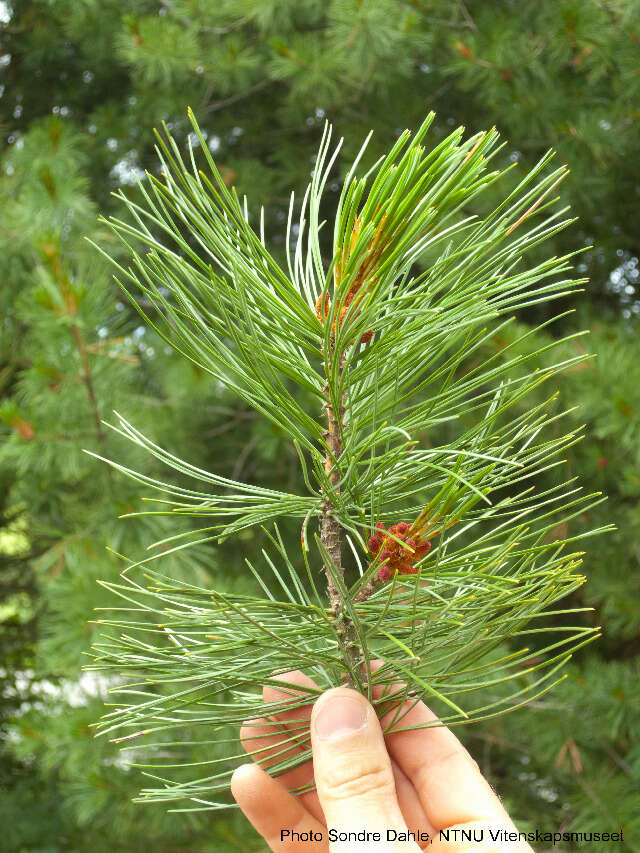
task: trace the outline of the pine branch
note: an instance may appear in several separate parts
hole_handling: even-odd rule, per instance
[[[494,717],[542,696],[562,678],[561,671],[572,652],[598,635],[556,604],[584,583],[578,542],[605,527],[555,540],[554,531],[603,500],[554,475],[564,451],[580,440],[580,430],[562,431],[567,413],[544,386],[586,357],[569,347],[575,335],[534,344],[552,321],[513,336],[509,344],[497,349],[494,338],[511,332],[514,311],[569,295],[583,283],[567,277],[572,255],[529,262],[529,253],[569,223],[553,195],[566,170],[551,168],[548,154],[483,216],[468,215],[472,200],[504,175],[486,168],[498,149],[495,129],[465,139],[462,128],[427,150],[431,114],[414,135],[402,133],[389,153],[365,172],[366,141],[346,176],[335,216],[332,257],[326,261],[320,239],[322,195],[340,152],[325,127],[310,186],[303,199],[294,242],[292,197],[287,228],[287,272],[266,249],[262,223],[257,232],[250,226],[248,208],[223,181],[193,118],[194,131],[209,172],[200,171],[191,145],[187,165],[172,138],[158,140],[164,179],[147,176],[139,204],[122,196],[130,218],[112,220],[112,228],[130,253],[131,266],[116,265],[120,285],[161,338],[281,429],[298,452],[303,495],[265,488],[201,470],[160,446],[119,415],[114,430],[177,473],[204,486],[178,486],[111,461],[109,465],[155,492],[155,510],[130,514],[191,516],[206,525],[153,543],[151,556],[130,560],[119,584],[105,584],[124,604],[102,621],[111,630],[95,647],[95,666],[117,674],[118,703],[99,726],[131,749],[168,749],[180,764],[179,730],[204,727],[213,773],[181,783],[165,777],[162,761],[153,775],[162,785],[142,792],[144,801],[186,800],[188,808],[221,808],[239,754],[230,754],[217,739],[234,741],[240,722],[282,712],[282,703],[261,703],[262,686],[278,676],[301,668],[318,687],[294,696],[291,709],[306,706],[321,689],[348,681],[382,709],[399,708],[409,692],[427,698],[449,725]],[[260,595],[209,589],[163,576],[153,565],[165,556],[267,523],[274,529],[259,565],[246,561]],[[308,732],[284,734],[276,755],[269,749],[268,771],[278,776],[309,758]],[[280,517],[301,523],[300,552],[294,552],[275,525]],[[310,548],[307,528],[316,518],[320,532]],[[560,612],[567,617],[561,628],[544,621]],[[351,550],[359,573],[352,578],[346,550]],[[374,701],[373,686],[392,694]],[[130,743],[154,735],[151,746]]]

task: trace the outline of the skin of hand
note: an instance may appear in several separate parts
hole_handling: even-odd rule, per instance
[[[533,853],[527,842],[500,838],[498,831],[515,832],[516,828],[473,759],[452,732],[441,724],[425,704],[409,698],[398,713],[396,707],[378,718],[372,705],[359,693],[344,686],[325,691],[314,703],[244,724],[240,733],[245,751],[266,766],[307,748],[310,731],[313,759],[273,779],[257,762],[243,765],[234,772],[231,787],[234,798],[255,829],[263,836],[273,853],[351,853],[362,850],[371,853],[468,853]],[[262,689],[264,702],[286,704],[295,694],[291,685],[318,689],[313,681],[298,671],[281,675]],[[389,685],[372,689],[376,700],[389,694]],[[295,796],[288,791],[315,783],[315,789]],[[358,839],[363,830],[381,835]],[[296,737],[293,746],[283,744],[293,733]],[[430,726],[406,731],[407,726]]]

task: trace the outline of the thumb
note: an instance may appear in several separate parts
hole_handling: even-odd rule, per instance
[[[315,782],[318,796],[325,816],[328,829],[338,833],[357,833],[368,830],[381,832],[381,840],[386,840],[386,829],[407,830],[398,804],[393,773],[380,725],[374,710],[364,697],[353,690],[341,687],[327,691],[315,703],[312,713],[311,728]],[[372,850],[371,844],[360,846],[356,842],[367,840],[352,836],[336,838],[332,850]]]

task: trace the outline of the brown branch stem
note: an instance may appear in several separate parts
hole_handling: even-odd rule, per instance
[[[347,678],[351,686],[355,686],[350,675],[356,668],[362,653],[357,640],[357,634],[339,589],[328,566],[325,566],[328,593],[332,618],[335,622],[337,635],[348,665]],[[343,451],[344,408],[342,394],[338,402],[338,411],[334,406],[329,391],[328,380],[323,389],[326,397],[324,407],[327,418],[327,429],[325,433],[327,448],[325,455],[325,472],[334,490],[338,492],[339,488],[340,474],[338,463]],[[340,576],[344,577],[344,567],[342,563],[342,527],[333,514],[334,504],[327,496],[322,506],[320,522],[321,541],[333,566]],[[341,355],[338,373],[338,385],[342,383],[343,359]],[[330,363],[325,363],[327,377],[330,372]]]
[[[268,78],[258,81],[257,83],[245,90],[223,99],[210,103],[203,103],[200,108],[200,112],[206,114],[218,111],[224,108],[254,95],[271,85],[274,81]]]
[[[82,371],[81,376],[87,390],[91,411],[95,426],[97,439],[103,453],[105,449],[106,439],[101,420],[87,352],[87,348],[80,329],[77,323],[72,324],[72,330],[78,353],[80,358]],[[112,473],[110,467],[106,465],[106,471],[110,488],[112,487]]]
[[[336,414],[329,393],[328,381],[323,388],[326,396],[325,409],[327,420],[327,429],[325,436],[327,443],[327,450],[325,454],[325,471],[331,484],[336,490],[340,479],[340,474],[337,464],[342,453],[341,411]],[[323,502],[321,518],[321,541],[337,571],[343,576],[344,570],[342,563],[342,535],[339,523],[332,514],[333,504],[328,498]],[[328,568],[325,567],[330,604],[333,615],[335,619],[342,609],[342,600],[337,586]],[[341,364],[339,374],[341,379],[342,368]],[[340,400],[340,411],[342,405]]]
[[[370,580],[359,590],[354,599],[355,603],[360,603],[366,601],[379,585],[377,574],[374,574]]]

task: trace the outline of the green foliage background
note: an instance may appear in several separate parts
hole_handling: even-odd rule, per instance
[[[151,129],[165,119],[178,140],[190,133],[185,107],[191,104],[226,180],[265,208],[270,245],[283,246],[289,191],[307,185],[325,116],[345,138],[340,177],[371,127],[375,129],[371,155],[384,152],[402,128],[418,126],[430,108],[438,112],[432,140],[441,139],[460,123],[473,132],[495,125],[508,141],[499,162],[524,173],[551,146],[572,170],[562,192],[581,220],[554,238],[553,254],[593,245],[578,260],[578,273],[592,279],[570,315],[548,335],[590,327],[592,334],[566,347],[599,355],[564,374],[559,387],[564,405],[579,405],[574,424],[587,423],[586,439],[568,452],[570,470],[580,473],[585,489],[608,492],[609,502],[553,532],[557,539],[614,520],[618,531],[593,541],[585,568],[589,581],[569,603],[593,607],[584,624],[604,625],[603,639],[578,654],[563,685],[534,706],[463,732],[467,743],[523,828],[625,830],[625,850],[640,850],[640,735],[638,654],[640,650],[640,363],[638,282],[640,174],[636,152],[640,114],[639,0],[501,0],[497,2],[366,0],[141,0],[135,4],[109,0],[16,1],[0,4],[0,127],[4,147],[0,172],[0,307],[0,592],[0,735],[0,809],[6,850],[35,851],[238,851],[262,848],[240,817],[167,815],[161,806],[133,806],[129,801],[140,785],[137,771],[121,769],[117,748],[89,730],[103,710],[102,684],[80,672],[94,633],[87,616],[109,599],[95,579],[116,579],[121,565],[104,547],[133,554],[161,535],[165,520],[116,518],[138,506],[138,488],[81,453],[86,448],[153,475],[148,458],[98,424],[115,408],[177,455],[216,473],[279,488],[295,488],[299,461],[277,428],[255,415],[162,344],[120,298],[109,268],[84,237],[118,251],[96,216],[120,209],[109,192],[124,184],[135,197],[134,176],[157,168]],[[243,557],[260,546],[259,533],[247,530],[223,545],[176,560],[165,569],[205,584],[250,588]],[[498,352],[510,343],[507,332],[491,341]],[[545,343],[540,333],[529,345],[538,349]]]

